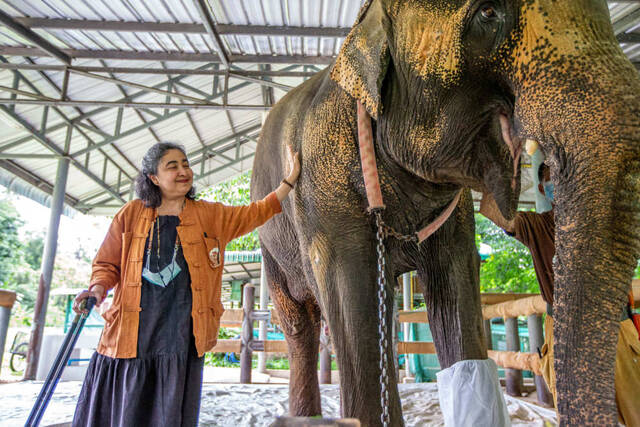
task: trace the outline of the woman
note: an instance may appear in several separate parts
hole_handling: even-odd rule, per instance
[[[91,359],[73,420],[73,426],[195,426],[198,422],[204,353],[216,344],[222,307],[221,300],[221,280],[224,249],[229,241],[256,228],[281,211],[280,202],[286,198],[298,178],[300,168],[298,156],[289,149],[289,175],[276,190],[262,200],[246,206],[231,207],[220,204],[194,200],[193,174],[183,147],[169,143],[159,143],[150,148],[143,159],[141,172],[136,181],[136,191],[140,199],[128,203],[116,214],[105,239],[94,260],[90,287],[76,296],[73,311],[80,312],[80,302],[93,295],[100,305],[111,288],[114,292],[113,305],[103,314],[105,325],[97,350]]]

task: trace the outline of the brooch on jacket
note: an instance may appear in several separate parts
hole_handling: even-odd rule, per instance
[[[208,254],[209,262],[210,266],[215,269],[216,268],[220,266],[220,252],[218,247],[216,246],[211,249]]]

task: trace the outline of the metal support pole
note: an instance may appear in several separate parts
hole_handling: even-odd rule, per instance
[[[406,273],[402,275],[403,281],[403,310],[408,311],[412,310],[412,302],[411,275],[410,273]],[[403,341],[407,342],[409,339],[411,324],[406,322],[402,324],[403,328]],[[409,355],[405,353],[405,372],[406,376],[409,376]]]
[[[264,260],[261,264],[260,283],[259,306],[260,310],[267,310],[268,308],[269,295],[264,263]],[[266,352],[258,352],[258,370],[261,374],[266,372]],[[259,321],[259,340],[263,341],[263,342],[267,340],[267,325],[266,321]]]
[[[542,316],[536,314],[528,315],[528,327],[530,351],[534,353],[538,352],[543,345],[544,341],[543,333]],[[542,376],[535,375],[535,381],[538,403],[544,406],[553,407],[553,398]]]
[[[484,327],[484,331],[487,349],[492,351],[493,347],[492,341],[491,326],[491,319],[484,319],[483,325]]]
[[[255,288],[250,284],[245,284],[243,292],[243,311],[244,313],[242,335],[242,345],[240,363],[241,370],[240,375],[240,383],[245,384],[251,384],[252,353],[251,344],[253,340],[253,323],[252,316],[254,301]]]
[[[51,205],[50,219],[43,254],[41,269],[41,273],[37,298],[34,310],[34,321],[32,327],[24,379],[27,380],[35,380],[46,317],[47,307],[57,247],[58,233],[60,218],[63,211],[65,193],[69,167],[69,158],[61,158],[58,162],[58,166],[55,185]],[[67,131],[71,133],[71,128]]]
[[[331,361],[330,340],[329,335],[324,331],[327,329],[326,322],[322,320],[321,324],[320,339],[320,384],[332,384],[331,373]]]
[[[505,369],[506,385],[506,390],[509,395],[518,397],[522,396],[523,382],[522,371],[514,369]],[[505,330],[507,351],[520,351],[520,346],[519,339],[517,318],[507,318],[505,321]]]
[[[16,299],[16,293],[12,291],[8,290],[0,289],[0,370],[2,365],[2,360],[5,347],[6,339],[10,318],[11,311],[14,303]]]

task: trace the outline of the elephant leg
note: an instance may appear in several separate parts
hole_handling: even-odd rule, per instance
[[[438,375],[438,388],[441,407],[447,425],[464,425],[500,427],[510,425],[509,415],[499,383],[495,364],[488,360],[482,322],[478,277],[479,269],[479,257],[474,244],[475,228],[471,198],[468,191],[453,216],[443,227],[426,242],[424,263],[418,270],[418,276],[423,288],[430,326],[442,370]]]
[[[289,291],[289,287],[298,286],[297,290],[306,285],[293,283],[293,280],[304,280],[302,275],[286,275],[267,250],[262,248],[263,258],[272,300],[279,315],[280,325],[284,332],[288,347],[290,370],[289,393],[289,411],[292,416],[312,416],[321,415],[321,403],[317,370],[321,315],[317,303],[311,300],[297,301]]]
[[[324,316],[329,325],[340,373],[341,412],[343,417],[357,418],[363,426],[381,426],[381,377],[378,322],[377,269],[375,247],[371,238],[353,236],[351,232],[348,240],[317,235],[313,239],[309,252],[309,258],[317,286],[317,292]],[[389,365],[387,370],[388,380],[388,409],[391,426],[403,426],[402,414],[397,385],[392,332],[394,291],[392,281],[387,273],[386,300],[387,348],[386,355]],[[369,233],[368,228],[361,233]]]
[[[479,258],[475,245],[475,225],[470,195],[466,193],[448,222],[436,233],[423,243],[424,262],[418,269],[418,280],[422,286],[431,329],[441,368],[445,369],[462,360],[487,359],[486,343],[484,337],[479,288]]]

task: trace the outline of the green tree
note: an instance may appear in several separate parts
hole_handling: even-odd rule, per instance
[[[13,204],[7,198],[0,201],[0,283],[3,288],[7,287],[13,276],[19,269],[19,263],[15,263],[17,259],[22,259],[23,251],[23,245],[20,239],[18,230],[24,224]]]
[[[31,232],[27,234],[27,239],[23,249],[25,261],[30,265],[33,270],[39,271],[41,267],[44,245],[44,233],[31,233]]]
[[[214,186],[201,191],[198,195],[198,199],[219,202],[228,205],[245,205],[250,203],[250,191],[251,169],[238,176],[227,180]],[[232,241],[227,245],[226,250],[232,250],[236,251],[247,250],[254,250],[260,248],[257,231],[255,230],[250,233],[240,237]]]
[[[0,288],[16,291],[17,300],[12,312],[12,324],[23,325],[30,325],[37,293],[38,274],[25,259],[25,246],[19,235],[19,229],[25,224],[9,199],[1,199],[0,204]]]
[[[31,325],[39,284],[41,263],[44,244],[44,237],[42,233],[26,233],[25,238],[20,239],[20,228],[25,224],[9,199],[2,199],[0,203],[0,288],[16,291],[17,300],[12,311],[11,324],[15,326],[27,326]],[[79,257],[58,253],[56,259],[51,286],[52,290],[63,287],[70,288],[80,288],[85,287],[89,280],[91,265],[89,261]],[[47,314],[47,326],[61,326],[64,319],[65,307],[65,297],[53,297],[49,300]]]
[[[476,244],[483,243],[489,245],[493,251],[487,260],[482,263],[480,271],[480,278],[481,292],[504,292],[535,293],[539,292],[539,287],[533,266],[532,260],[528,249],[515,239],[507,235],[492,222],[481,215],[476,215]]]

